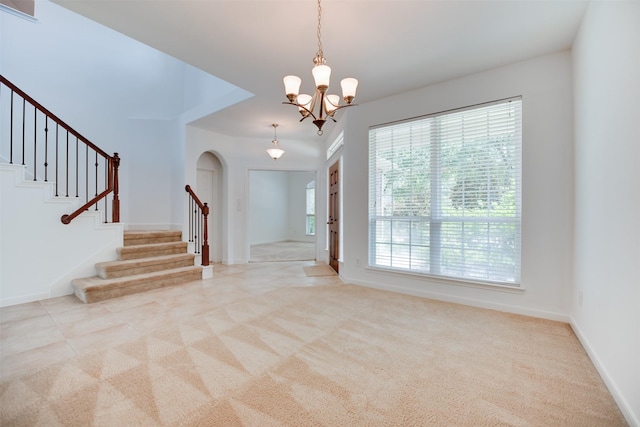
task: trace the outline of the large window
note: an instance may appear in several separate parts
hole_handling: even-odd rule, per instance
[[[513,99],[491,103],[372,128],[369,133],[369,266],[474,281],[519,285],[520,279],[521,183],[521,99]]]

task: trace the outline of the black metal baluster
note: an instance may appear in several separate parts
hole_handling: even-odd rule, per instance
[[[108,178],[108,172],[109,168],[108,163],[109,165],[108,159],[105,159],[105,178],[104,176],[105,188],[107,188],[110,184]],[[108,198],[106,197],[102,200],[104,200],[104,206],[105,204],[104,213],[104,222],[106,223],[108,222],[107,217],[108,219]]]
[[[89,184],[88,179],[89,172],[88,171],[88,147],[89,146],[85,145],[85,200],[83,201],[87,202],[89,201],[88,196],[88,188]],[[87,209],[88,211],[88,206]]]
[[[95,151],[95,196],[99,195],[98,194],[98,153],[99,152]],[[98,203],[96,203],[95,205],[95,209],[97,212],[98,208]]]
[[[45,175],[44,180],[46,183],[48,180],[48,116],[45,116],[45,148],[44,177]]]
[[[56,150],[55,171],[55,177],[56,175],[55,184],[55,196],[57,197],[59,196],[58,191],[58,178],[59,156],[59,125],[60,124],[56,123]]]
[[[191,215],[192,210],[192,206],[193,202],[192,198],[189,193],[188,195],[189,207],[188,221],[189,221],[188,225],[189,231],[189,242],[193,242],[192,235],[193,235],[192,228],[192,213]]]
[[[66,140],[66,165],[65,163],[66,169],[66,197],[69,197],[69,132],[67,129]]]
[[[75,158],[76,162],[76,193],[75,197],[78,198],[79,196],[79,146],[78,137],[76,137],[76,154]]]
[[[26,112],[26,101],[23,97],[23,101],[22,122],[22,165],[25,165],[25,142],[26,135],[25,128],[26,118],[25,120]]]
[[[194,223],[194,252],[199,254],[198,249],[197,242],[199,231],[198,232],[198,227],[197,208],[197,204],[194,203],[193,217]]]
[[[201,245],[200,244],[200,240],[202,233],[200,233],[202,230],[202,226],[200,223],[202,220],[200,216],[200,206],[197,206],[195,211],[197,216],[196,220],[198,224],[198,228],[197,232],[198,234],[196,237],[196,253],[200,253],[200,249]]]
[[[10,99],[11,103],[10,114],[10,164],[13,164],[13,127],[14,117],[13,119],[14,113],[14,102],[13,100],[14,92],[12,89]]]
[[[34,178],[33,181],[37,181],[37,164],[36,160],[37,148],[37,109],[38,108],[34,107],[34,167],[33,174]]]

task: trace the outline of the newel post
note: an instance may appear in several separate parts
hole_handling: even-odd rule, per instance
[[[208,233],[208,220],[209,208],[206,202],[202,208],[203,220],[203,240],[201,256],[202,260],[201,261],[202,266],[209,266],[209,256]]]
[[[112,222],[117,224],[120,220],[120,210],[119,191],[119,187],[118,170],[120,163],[120,159],[117,151],[112,158],[113,166],[113,192],[112,215]]]

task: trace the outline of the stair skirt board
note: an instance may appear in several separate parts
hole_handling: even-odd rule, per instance
[[[82,278],[71,280],[75,295],[85,303],[91,303],[135,293],[145,292],[150,290],[202,279],[203,275],[203,267],[194,265],[195,255],[187,251],[188,244],[181,241],[181,231],[124,231],[124,246],[117,249],[118,261],[100,262],[95,265],[97,272],[96,276]]]

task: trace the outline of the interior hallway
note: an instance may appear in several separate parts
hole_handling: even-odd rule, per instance
[[[251,245],[250,248],[250,262],[264,262],[287,261],[304,261],[316,259],[315,248],[315,242],[286,241],[272,243]]]

